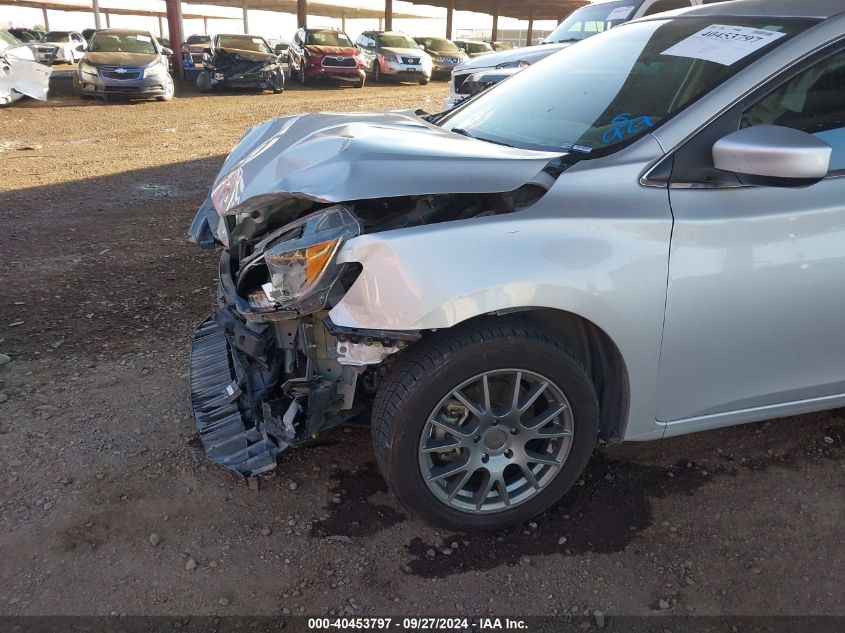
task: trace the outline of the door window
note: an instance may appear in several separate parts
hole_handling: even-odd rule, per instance
[[[841,51],[813,65],[789,80],[783,83],[743,111],[741,121],[742,128],[757,125],[774,125],[792,128],[809,133],[829,144],[833,149],[831,161],[831,172],[845,172],[845,87],[845,51]]]

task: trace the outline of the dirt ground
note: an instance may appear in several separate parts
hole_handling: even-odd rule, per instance
[[[526,525],[501,533],[468,536],[429,529],[408,517],[387,492],[375,466],[367,429],[328,432],[315,447],[286,452],[258,490],[207,460],[196,437],[189,404],[187,368],[191,331],[212,309],[216,254],[197,250],[184,239],[187,227],[227,152],[249,126],[270,117],[307,111],[421,108],[436,111],[447,91],[446,84],[290,89],[282,95],[241,93],[204,96],[185,88],[172,103],[105,103],[77,101],[66,77],[56,77],[50,103],[23,101],[0,112],[0,351],[13,358],[0,371],[0,614],[540,614],[844,614],[845,411],[809,415],[664,441],[599,449],[582,481],[560,505]]]

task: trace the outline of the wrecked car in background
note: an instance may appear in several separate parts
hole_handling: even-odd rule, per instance
[[[426,115],[409,112],[314,114],[273,119],[251,129],[230,153],[190,228],[191,241],[204,246],[222,245],[215,313],[195,330],[191,358],[191,396],[199,434],[211,459],[247,477],[272,469],[280,452],[337,425],[371,418],[375,455],[389,487],[414,515],[455,530],[500,528],[527,519],[552,505],[578,480],[596,443],[649,440],[845,405],[842,275],[845,263],[845,106],[843,97],[845,9],[838,0],[745,0],[630,22],[542,61],[446,114]]]
[[[264,38],[258,36],[234,34],[230,35],[223,34],[214,36],[211,47],[203,54],[203,67],[196,79],[197,88],[202,92],[209,92],[215,89],[226,88],[257,88],[263,90],[269,89],[276,93],[281,93],[284,89],[284,72],[281,62]]]
[[[49,82],[52,70],[50,66],[37,61],[36,56],[31,45],[24,44],[7,31],[0,31],[0,106],[7,106],[26,96],[46,102],[49,89]]]

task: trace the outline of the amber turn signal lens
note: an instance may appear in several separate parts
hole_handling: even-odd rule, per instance
[[[328,241],[316,244],[305,249],[306,269],[306,286],[309,286],[316,281],[331,259],[340,240],[334,239]]]

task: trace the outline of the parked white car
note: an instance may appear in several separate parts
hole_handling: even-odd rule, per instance
[[[86,41],[82,34],[74,31],[50,31],[46,33],[43,44],[50,44],[55,45],[57,49],[52,59],[52,63],[64,63],[75,64],[84,56],[88,46]]]

